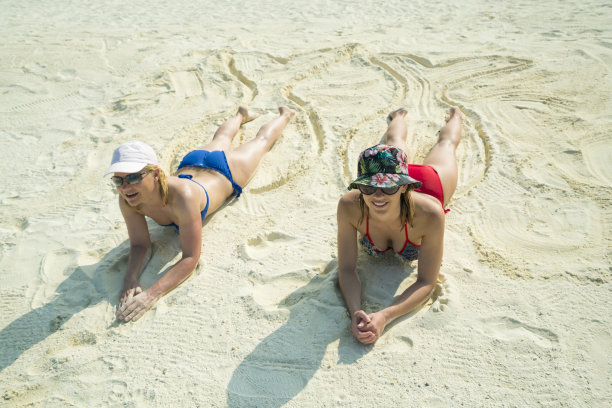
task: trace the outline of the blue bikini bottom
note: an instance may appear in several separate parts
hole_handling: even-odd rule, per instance
[[[234,182],[224,151],[217,151],[194,150],[185,156],[180,163],[177,170],[179,170],[184,167],[196,167],[212,169],[224,175],[231,183],[233,187],[233,195],[239,197],[242,192],[242,187]]]

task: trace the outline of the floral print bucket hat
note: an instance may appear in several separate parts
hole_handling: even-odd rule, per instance
[[[349,185],[348,189],[351,190],[358,187],[359,184],[377,187],[389,187],[400,186],[408,184],[410,189],[420,188],[423,183],[409,176],[409,171],[407,157],[406,153],[399,149],[393,146],[379,144],[369,148],[360,153],[358,161],[358,177]]]

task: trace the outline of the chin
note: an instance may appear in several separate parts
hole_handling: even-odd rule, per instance
[[[132,197],[128,197],[125,195],[123,195],[124,200],[131,206],[133,207],[138,205],[139,203],[140,205],[141,197],[142,199],[141,194],[136,194],[136,195]]]

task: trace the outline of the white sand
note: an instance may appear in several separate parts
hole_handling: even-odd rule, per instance
[[[3,1],[0,5],[0,167],[3,178],[0,197],[0,405],[13,407],[114,406],[289,407],[610,406],[612,402],[610,235],[612,216],[612,79],[612,9],[607,1],[450,2],[433,5],[428,1],[256,1],[240,7],[236,2],[77,2],[59,1]],[[335,204],[356,171],[356,153],[380,140],[388,111],[404,105],[408,110],[416,163],[432,144],[450,103],[459,106],[465,117],[458,190],[450,206],[439,289],[431,303],[391,326],[374,347],[363,347],[352,338],[343,300],[336,286]],[[153,145],[167,171],[192,147],[210,140],[216,127],[242,103],[264,115],[245,126],[239,140],[247,140],[285,103],[298,113],[241,196],[205,223],[202,255],[197,273],[135,324],[117,324],[113,318],[128,252],[127,234],[110,183],[101,177],[115,146],[137,138]],[[415,279],[415,265],[406,266],[391,257],[376,263],[364,256],[359,259],[369,310],[383,306]],[[141,279],[147,287],[177,259],[180,248],[174,232],[150,223],[156,253]]]

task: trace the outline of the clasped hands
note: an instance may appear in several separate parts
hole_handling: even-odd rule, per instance
[[[352,322],[351,327],[353,333],[357,340],[364,344],[373,344],[382,334],[387,323],[387,320],[381,312],[377,312],[369,314],[362,310],[358,310],[353,313],[351,317]]]
[[[155,304],[156,299],[146,291],[143,291],[139,285],[135,287],[124,291],[121,297],[117,310],[117,319],[127,322],[130,321],[136,321]]]

